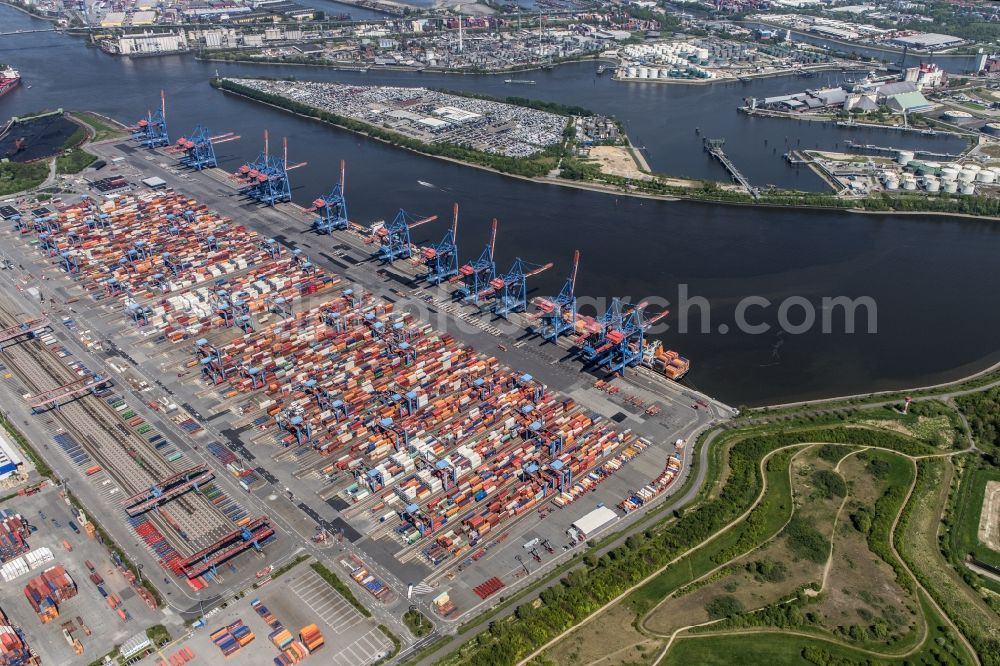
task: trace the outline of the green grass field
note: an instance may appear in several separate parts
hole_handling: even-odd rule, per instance
[[[1000,481],[1000,469],[970,466],[963,478],[956,498],[954,518],[950,534],[953,554],[961,561],[968,554],[980,561],[1000,568],[1000,553],[987,547],[979,541],[978,533],[986,485],[990,481]],[[984,583],[1000,593],[1000,583],[984,577]]]
[[[74,148],[56,158],[57,173],[62,174],[74,174],[78,173],[98,159],[97,157],[79,148]]]
[[[791,509],[791,488],[788,473],[789,460],[800,448],[796,448],[777,453],[770,458],[767,465],[767,492],[764,498],[747,519],[704,547],[685,557],[644,586],[635,591],[627,600],[639,615],[644,614],[666,596],[723,562],[756,546],[759,542],[777,532],[788,519]],[[727,557],[718,560],[721,553],[727,553]]]
[[[27,163],[8,162],[0,163],[0,197],[16,193],[36,187],[44,182],[49,172],[49,164],[47,160],[37,162]]]
[[[839,644],[804,636],[775,633],[754,633],[747,631],[740,635],[714,636],[709,634],[677,639],[661,666],[727,666],[734,664],[778,666],[793,665],[814,665],[845,666],[858,664],[879,665],[941,666],[973,663],[965,651],[949,632],[942,630],[943,621],[923,597],[921,604],[930,626],[930,631],[920,650],[911,656],[894,658],[874,655]],[[739,655],[738,661],[734,660],[734,655]]]
[[[73,112],[71,115],[78,120],[86,124],[93,130],[94,134],[92,141],[96,142],[119,136],[123,136],[128,133],[122,128],[93,113],[85,112]]]

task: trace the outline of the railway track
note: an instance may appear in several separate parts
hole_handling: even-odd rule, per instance
[[[177,471],[143,437],[136,435],[124,425],[118,415],[101,399],[92,395],[85,395],[67,402],[52,412],[54,418],[106,472],[127,496],[140,492]],[[206,497],[196,493],[190,493],[171,501],[167,508],[170,520],[159,511],[151,511],[146,516],[182,557],[196,552],[232,530],[232,525]],[[33,393],[37,394],[80,379],[72,369],[55,358],[38,340],[30,339],[7,345],[1,351],[8,361],[8,366]],[[0,327],[17,326],[19,317],[6,305],[0,302]]]

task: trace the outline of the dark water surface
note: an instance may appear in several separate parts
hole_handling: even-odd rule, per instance
[[[539,294],[558,291],[575,247],[583,253],[577,292],[598,297],[625,296],[637,300],[658,295],[676,303],[679,285],[711,302],[710,333],[677,333],[677,307],[666,320],[671,326],[663,341],[693,360],[689,383],[732,403],[758,404],[924,384],[953,378],[1000,360],[1000,278],[1000,225],[985,221],[736,207],[631,199],[527,182],[411,154],[212,90],[206,80],[215,73],[431,86],[507,95],[514,94],[576,104],[619,116],[656,170],[702,178],[725,178],[718,165],[705,158],[698,134],[726,137],[726,149],[754,182],[819,190],[823,186],[811,172],[788,167],[780,157],[786,146],[835,148],[846,139],[955,153],[962,144],[952,139],[871,130],[851,131],[827,125],[745,117],[734,110],[744,95],[764,96],[818,85],[817,79],[789,78],[708,86],[616,83],[596,75],[590,62],[531,74],[536,86],[510,86],[500,77],[340,72],[309,68],[202,63],[182,56],[133,60],[111,58],[71,37],[48,33],[0,38],[0,60],[21,69],[25,85],[0,100],[0,118],[45,108],[92,109],[131,123],[157,102],[160,88],[166,89],[171,136],[189,132],[199,121],[215,131],[236,131],[244,139],[219,146],[224,166],[231,170],[260,151],[262,130],[289,137],[291,160],[309,163],[292,173],[295,200],[304,203],[329,190],[341,159],[348,160],[348,196],[352,220],[362,223],[391,216],[397,208],[447,218],[453,200],[462,204],[460,239],[463,260],[480,253],[492,216],[500,219],[497,260],[504,268],[517,255],[536,262],[555,261],[557,267],[532,281]],[[733,314],[741,298],[763,296],[776,305],[751,311],[750,320],[775,323],[779,301],[802,295],[819,310],[822,297],[871,297],[877,304],[878,334],[822,334],[819,327],[802,335],[737,333]],[[0,27],[14,29],[46,25],[0,5]],[[415,241],[439,240],[447,224],[443,221],[421,227]]]

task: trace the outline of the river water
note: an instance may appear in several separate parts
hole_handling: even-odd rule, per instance
[[[460,238],[463,260],[480,253],[492,216],[500,219],[497,260],[504,268],[516,255],[535,262],[554,261],[557,268],[532,280],[537,294],[557,292],[562,284],[573,249],[583,252],[577,293],[598,297],[665,298],[676,304],[680,285],[711,302],[710,332],[700,334],[695,315],[689,333],[678,333],[677,307],[666,320],[672,329],[657,337],[693,360],[688,383],[732,403],[762,404],[924,384],[953,378],[999,361],[1000,299],[997,295],[1000,225],[986,221],[738,207],[635,199],[527,182],[408,153],[213,90],[206,81],[212,74],[247,75],[435,86],[504,95],[515,94],[576,104],[619,116],[656,170],[695,177],[724,179],[726,174],[701,151],[700,136],[725,137],[727,150],[755,183],[821,190],[813,173],[788,167],[780,157],[786,146],[834,148],[848,136],[867,143],[956,152],[962,145],[951,139],[870,130],[854,131],[813,123],[745,117],[734,109],[744,95],[764,96],[817,85],[816,79],[789,78],[695,87],[660,84],[621,84],[596,75],[593,63],[571,65],[529,74],[537,86],[504,85],[502,77],[340,72],[309,68],[200,63],[189,57],[113,59],[71,37],[47,33],[0,38],[0,60],[21,69],[25,85],[0,100],[0,117],[46,108],[92,109],[131,123],[157,102],[160,88],[168,94],[168,117],[173,137],[201,122],[215,131],[236,131],[244,139],[219,146],[222,165],[231,170],[260,151],[262,130],[290,138],[290,159],[309,163],[292,173],[295,199],[304,204],[333,186],[339,159],[347,159],[350,214],[360,224],[392,216],[397,208],[447,218],[453,200],[462,204]],[[777,324],[777,303],[798,295],[819,307],[823,297],[871,297],[877,305],[877,334],[822,333],[819,326],[803,334],[737,332],[733,315],[741,298],[763,296],[776,305],[751,310],[750,321]],[[0,5],[0,25],[13,30],[47,25]],[[415,241],[439,240],[446,222],[423,225]]]

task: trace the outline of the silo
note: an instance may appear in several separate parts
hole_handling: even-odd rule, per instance
[[[993,123],[988,123],[981,128],[983,132],[992,136],[1000,136],[1000,123],[992,122]]]

